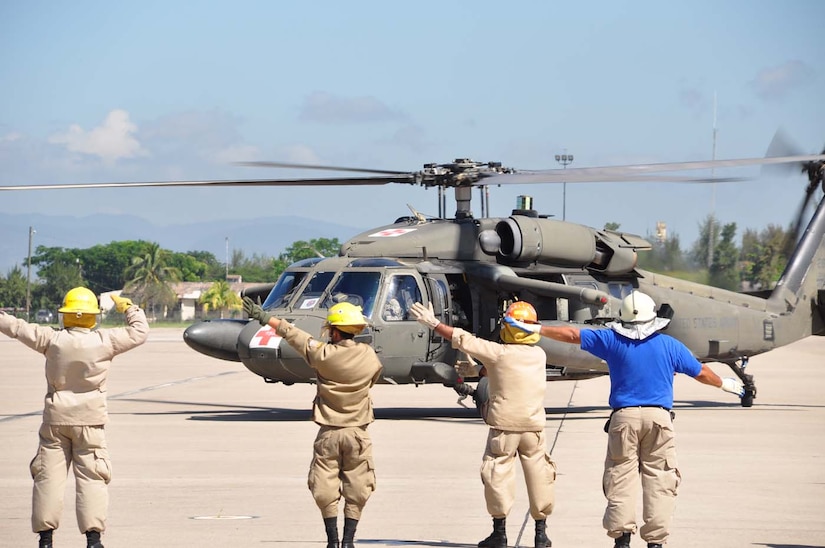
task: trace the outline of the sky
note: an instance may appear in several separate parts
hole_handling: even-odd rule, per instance
[[[466,158],[522,169],[559,169],[555,154],[572,154],[571,168],[658,162],[763,157],[778,129],[787,136],[793,153],[816,154],[825,146],[825,34],[825,3],[819,0],[529,1],[317,1],[313,2],[140,0],[67,2],[32,0],[0,4],[0,185],[128,181],[197,180],[327,176],[331,173],[243,167],[236,162],[260,160],[415,171],[427,163]],[[383,225],[409,213],[407,204],[428,215],[438,214],[435,190],[399,184],[378,187],[64,190],[0,192],[0,213],[86,216],[96,213],[135,215],[160,225],[292,215],[354,227],[352,233]],[[806,179],[797,175],[765,175],[758,167],[713,173],[753,178],[746,182],[709,184],[615,183],[516,185],[490,188],[490,215],[508,216],[519,195],[530,195],[538,212],[599,228],[612,221],[631,234],[654,235],[659,220],[689,249],[708,213],[743,229],[789,224],[803,195]],[[39,235],[41,245],[71,247],[59,234]]]

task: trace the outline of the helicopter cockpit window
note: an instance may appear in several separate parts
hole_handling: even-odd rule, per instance
[[[393,321],[410,320],[409,311],[412,306],[415,302],[422,302],[421,293],[414,277],[409,275],[398,275],[389,277],[387,295],[382,314],[382,318],[387,321]]]
[[[311,309],[316,307],[324,291],[327,287],[335,274],[334,272],[318,272],[312,276],[296,302],[295,308],[304,310]]]
[[[349,302],[362,308],[362,312],[365,316],[371,317],[380,284],[380,272],[368,272],[348,271],[341,274],[335,282],[320,307],[327,308],[341,302]]]
[[[287,271],[280,276],[276,284],[270,292],[262,306],[266,310],[276,308],[285,307],[291,298],[295,290],[306,276],[307,272],[291,272]]]
[[[617,298],[615,299],[621,300],[632,292],[633,288],[632,284],[628,282],[608,282],[608,289],[611,296]]]

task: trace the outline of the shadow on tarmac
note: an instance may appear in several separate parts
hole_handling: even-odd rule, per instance
[[[753,544],[756,546],[764,546],[768,548],[825,548],[825,545],[807,545],[788,544],[760,543],[758,544]]]
[[[363,539],[359,538],[356,542],[357,545],[397,546],[412,546],[438,548],[476,548],[477,544],[458,543],[446,541],[426,541],[406,540],[384,539]],[[292,546],[302,544],[316,546],[322,544],[317,541],[291,541],[265,540],[261,543],[270,544],[286,544]]]
[[[191,409],[171,410],[145,413],[132,411],[131,415],[190,415],[189,420],[202,421],[247,421],[251,422],[264,421],[286,422],[311,420],[311,410],[270,407],[211,404],[199,402],[175,401],[129,398],[118,398],[118,400],[139,403],[165,404],[172,406],[187,406]],[[457,407],[383,407],[374,409],[376,420],[424,420],[457,419],[471,420],[475,423],[482,420],[476,408]],[[598,406],[567,407],[544,408],[551,421],[557,416],[566,415],[565,420],[589,419],[602,419],[610,408]],[[194,410],[190,407],[206,407],[211,409]],[[592,413],[599,413],[592,416],[574,416]]]

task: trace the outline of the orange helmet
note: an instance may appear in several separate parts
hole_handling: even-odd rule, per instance
[[[528,323],[538,323],[537,315],[536,311],[532,305],[525,301],[515,301],[509,306],[504,315],[504,316]]]

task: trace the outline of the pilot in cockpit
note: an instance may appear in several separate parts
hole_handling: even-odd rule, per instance
[[[417,302],[421,299],[421,295],[414,277],[407,275],[395,276],[391,279],[386,301],[384,307],[382,317],[385,321],[393,321],[410,320],[409,311],[413,303]]]

